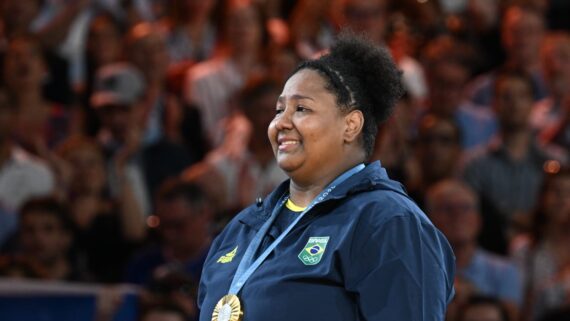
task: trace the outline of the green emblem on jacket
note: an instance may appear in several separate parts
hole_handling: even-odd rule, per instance
[[[315,265],[319,263],[325,251],[329,238],[328,236],[324,237],[310,237],[307,243],[297,257],[306,265]]]

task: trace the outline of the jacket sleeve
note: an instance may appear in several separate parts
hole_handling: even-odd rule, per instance
[[[448,242],[439,231],[428,222],[411,215],[402,215],[393,217],[381,225],[367,224],[356,235],[351,246],[350,257],[345,278],[347,290],[355,293],[361,320],[374,321],[406,320],[411,321],[436,321],[444,320],[447,305],[453,297],[453,281],[455,270],[454,256]]]

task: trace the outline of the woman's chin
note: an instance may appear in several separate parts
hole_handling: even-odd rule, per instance
[[[292,159],[289,159],[289,157],[279,157],[277,160],[278,165],[283,171],[289,175],[300,167],[300,162],[296,161]]]

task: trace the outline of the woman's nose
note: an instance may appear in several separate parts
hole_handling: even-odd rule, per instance
[[[288,129],[292,128],[292,114],[290,113],[286,110],[284,110],[276,116],[273,122],[276,129],[279,130]]]

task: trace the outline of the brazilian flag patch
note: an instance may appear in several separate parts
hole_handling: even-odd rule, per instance
[[[328,236],[324,237],[310,237],[307,243],[299,254],[298,257],[304,265],[314,265],[318,264],[321,260],[326,248],[329,238]]]

